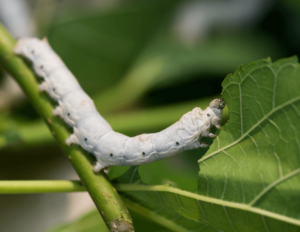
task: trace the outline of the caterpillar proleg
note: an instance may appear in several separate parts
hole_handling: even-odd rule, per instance
[[[73,134],[65,141],[69,146],[72,144],[79,144],[82,148],[91,153],[96,157],[97,161],[93,171],[97,172],[112,165],[139,165],[155,161],[178,154],[184,151],[201,147],[206,147],[209,145],[200,141],[202,137],[208,137],[215,138],[215,134],[210,133],[210,129],[214,126],[219,129],[221,128],[220,122],[222,114],[222,110],[225,106],[223,99],[214,99],[204,111],[197,107],[183,115],[180,120],[162,131],[157,133],[147,134],[143,134],[133,137],[129,137],[114,131],[102,116],[97,111],[92,100],[81,88],[76,79],[58,56],[52,49],[46,40],[41,40],[34,38],[25,38],[19,40],[14,50],[15,54],[23,56],[32,62],[33,69],[37,75],[41,77],[43,81],[40,86],[40,91],[46,91],[52,99],[58,102],[58,105],[53,112],[54,115],[59,116],[70,126],[73,128]]]

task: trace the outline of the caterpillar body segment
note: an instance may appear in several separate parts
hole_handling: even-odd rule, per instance
[[[39,89],[48,93],[51,98],[56,101],[57,101],[64,96],[63,95],[70,91],[72,91],[75,89],[80,89],[82,90],[77,80],[69,70],[65,67],[61,67],[56,70],[54,70],[48,75],[43,78],[44,79],[42,83],[40,84]],[[65,78],[60,78],[63,76]]]
[[[48,93],[50,97],[58,103],[58,106],[53,110],[53,114],[62,118],[67,124],[73,128],[73,133],[66,141],[66,145],[78,144],[84,149],[94,155],[97,161],[94,167],[94,171],[98,172],[112,165],[139,165],[155,161],[178,154],[184,151],[202,147],[206,147],[209,145],[201,141],[201,137],[208,137],[213,138],[217,136],[211,133],[210,129],[214,126],[219,129],[221,128],[220,121],[221,123],[222,110],[225,106],[225,102],[221,99],[214,99],[204,111],[197,107],[182,116],[181,119],[159,133],[143,134],[134,137],[130,137],[114,131],[104,118],[98,113],[91,98],[83,91],[73,74],[68,69],[63,62],[52,49],[46,40],[41,40],[34,38],[25,38],[19,40],[13,53],[23,56],[32,62],[33,69],[37,75],[41,77],[43,81],[39,86],[40,91],[44,91]]]
[[[94,103],[90,97],[80,88],[76,88],[71,91],[66,92],[58,101],[59,106],[54,111],[59,112],[59,116],[64,119],[65,122],[69,125],[73,127],[77,121],[84,117],[84,115],[89,114],[94,114],[98,115],[97,111],[95,107]]]

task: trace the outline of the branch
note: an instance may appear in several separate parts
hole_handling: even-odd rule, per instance
[[[28,181],[0,181],[0,194],[30,194],[47,193],[70,192],[77,192],[86,191],[86,190],[80,181],[76,180],[72,181],[64,180],[38,180],[40,181],[33,180]],[[187,232],[187,230],[176,223],[152,211],[147,208],[142,206],[139,204],[134,202],[123,196],[122,199],[126,206],[131,210],[155,222],[160,225],[169,229],[173,231],[183,232]],[[116,185],[116,188],[121,187],[125,185]]]
[[[121,221],[123,221],[122,226],[126,225],[130,228],[133,228],[132,224],[132,220],[120,197],[116,192],[110,183],[106,175],[102,173],[97,176],[93,171],[92,164],[94,160],[91,155],[88,154],[80,148],[78,146],[69,148],[65,143],[65,140],[69,137],[69,133],[67,127],[60,119],[53,117],[52,113],[53,109],[50,98],[39,92],[37,80],[31,70],[22,59],[12,54],[16,42],[0,24],[0,65],[15,78],[37,111],[41,116],[60,145],[75,169],[85,187],[89,193],[100,213],[108,226],[113,231],[117,230],[114,228]]]
[[[48,193],[75,192],[79,192],[86,191],[85,187],[82,185],[81,181],[58,180],[32,180],[20,181],[16,181],[12,180],[14,181],[0,181],[0,194],[29,194]]]

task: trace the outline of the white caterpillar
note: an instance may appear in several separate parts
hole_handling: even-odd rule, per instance
[[[79,144],[84,149],[93,154],[98,159],[93,171],[98,172],[104,168],[114,165],[140,165],[158,160],[181,153],[183,151],[201,147],[206,147],[209,145],[200,141],[201,137],[209,137],[213,138],[217,135],[210,133],[211,126],[221,129],[220,124],[222,113],[225,103],[222,99],[214,99],[204,111],[197,107],[191,111],[182,116],[180,120],[164,130],[158,133],[146,134],[142,134],[135,137],[129,137],[113,131],[111,127],[101,115],[97,111],[92,100],[81,88],[76,79],[61,60],[51,48],[46,40],[39,40],[35,38],[25,38],[19,40],[15,48],[14,52],[27,58],[32,62],[35,73],[44,80],[39,87],[41,91],[46,91],[58,104],[53,114],[58,115],[69,125],[73,128],[73,134],[65,141],[69,146],[73,143]]]

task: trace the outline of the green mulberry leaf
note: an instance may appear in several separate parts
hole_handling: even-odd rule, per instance
[[[176,222],[176,216],[193,222],[182,223],[188,231],[197,230],[188,226],[195,226],[206,225],[205,231],[210,230],[229,232],[245,232],[259,231],[263,232],[284,231],[300,231],[300,136],[300,66],[296,57],[292,57],[272,63],[269,59],[257,61],[245,67],[240,66],[235,73],[227,76],[223,83],[223,96],[228,106],[230,119],[222,129],[205,156],[199,160],[201,169],[199,173],[198,187],[195,193],[186,191],[166,185],[146,185],[140,179],[136,168],[131,168],[121,177],[117,179],[116,189],[125,197]]]

